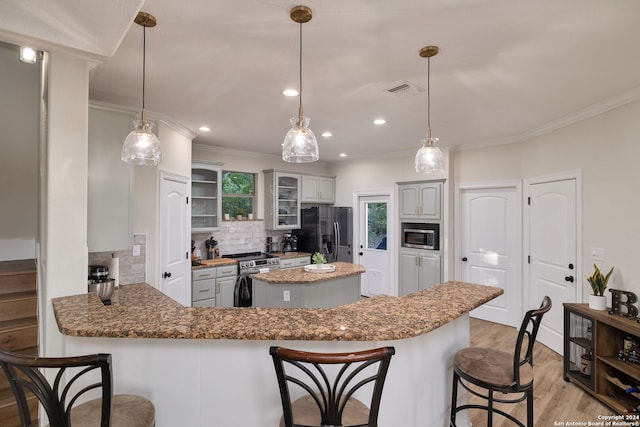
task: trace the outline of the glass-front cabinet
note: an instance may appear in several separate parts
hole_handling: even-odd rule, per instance
[[[265,177],[265,227],[270,230],[288,230],[300,228],[300,188],[301,176],[295,174],[270,170],[264,171]]]
[[[217,230],[220,224],[221,204],[221,166],[216,164],[194,163],[192,167],[191,196],[191,226],[192,232],[208,232]]]
[[[594,356],[594,323],[593,319],[570,310],[565,310],[565,334],[564,365],[565,376],[581,383],[593,391],[595,385],[593,372]]]

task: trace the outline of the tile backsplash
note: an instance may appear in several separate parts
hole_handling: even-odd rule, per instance
[[[145,282],[146,278],[145,274],[146,256],[146,235],[142,234],[137,234],[133,236],[133,245],[140,246],[140,256],[133,256],[131,249],[122,251],[96,252],[88,254],[89,265],[104,265],[109,266],[111,261],[112,255],[119,258],[119,281],[121,285],[134,283]]]
[[[195,242],[196,251],[199,250],[203,259],[207,259],[206,252],[205,241],[212,236],[218,243],[218,247],[221,255],[250,252],[264,252],[266,247],[266,237],[272,237],[275,243],[274,252],[279,246],[284,231],[270,231],[265,229],[263,220],[243,220],[241,221],[222,221],[220,230],[212,233],[193,233],[192,238]]]

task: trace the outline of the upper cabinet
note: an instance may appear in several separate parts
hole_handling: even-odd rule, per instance
[[[264,171],[265,189],[265,228],[268,230],[288,230],[300,228],[300,206],[301,200],[300,196],[301,180],[301,175],[271,170]]]
[[[192,165],[191,200],[191,232],[208,232],[215,231],[219,229],[221,213],[222,179],[222,169],[220,164],[195,163]]]
[[[302,175],[301,178],[301,203],[320,203],[331,204],[335,203],[335,177],[327,177],[307,175]]]
[[[400,215],[401,219],[414,219],[437,220],[441,220],[441,198],[443,183],[439,182],[431,182],[404,184],[399,185],[400,201]]]
[[[121,161],[121,151],[123,143],[131,129],[132,114],[105,107],[91,105],[89,109],[88,128],[88,190],[87,239],[89,252],[106,252],[130,249],[132,235],[132,210],[133,186],[132,165]]]

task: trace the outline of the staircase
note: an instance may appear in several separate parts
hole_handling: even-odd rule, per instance
[[[34,356],[38,355],[37,288],[36,260],[0,261],[0,348],[10,351]],[[16,404],[8,382],[4,373],[0,373],[0,426],[7,427],[20,426],[20,421]],[[29,403],[33,421],[37,420],[38,404],[35,396],[30,396]]]

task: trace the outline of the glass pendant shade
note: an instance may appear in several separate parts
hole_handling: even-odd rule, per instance
[[[290,120],[292,126],[286,135],[282,147],[282,160],[294,163],[305,163],[317,161],[319,157],[318,143],[314,134],[309,128],[310,118],[302,116],[298,117],[292,117]]]
[[[127,136],[123,145],[121,153],[121,159],[126,162],[138,165],[151,166],[157,166],[161,161],[161,153],[159,140],[152,130],[155,124],[145,120],[134,120],[133,123],[134,128]]]
[[[427,173],[444,172],[444,160],[442,151],[435,144],[438,140],[438,138],[430,138],[421,141],[423,145],[416,154],[415,159],[415,171],[421,173]]]

